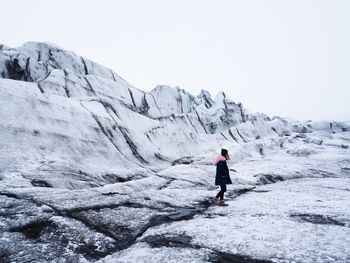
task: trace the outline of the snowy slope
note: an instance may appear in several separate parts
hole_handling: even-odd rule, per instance
[[[166,262],[219,262],[223,260],[242,262],[249,262],[252,258],[277,262],[347,262],[350,254],[349,226],[350,218],[348,201],[350,166],[350,122],[316,121],[299,121],[252,113],[220,91],[213,100],[208,91],[202,90],[197,97],[178,87],[158,86],[148,92],[133,87],[113,71],[83,57],[49,43],[28,42],[16,49],[0,44],[0,201],[0,259],[5,262],[25,262],[31,260],[45,262]],[[229,163],[233,183],[227,194],[230,206],[226,208],[211,206],[211,198],[217,191],[214,182],[215,168],[211,163],[221,148],[228,148],[231,158]]]
[[[70,184],[85,186],[77,174],[77,184],[73,181],[76,173],[83,172],[87,174],[91,171],[94,175],[112,173],[116,168],[124,174],[126,169],[137,166],[147,171],[151,165],[164,161],[172,161],[185,155],[198,153],[204,151],[214,151],[219,147],[232,139],[230,135],[222,136],[220,132],[227,133],[227,129],[248,119],[248,114],[241,104],[237,105],[220,92],[213,103],[208,92],[203,91],[196,97],[183,90],[166,86],[158,86],[149,93],[136,89],[112,71],[89,60],[51,44],[29,42],[18,48],[3,50],[0,55],[0,75],[5,79],[0,79],[1,95],[1,125],[2,133],[1,146],[8,151],[1,156],[1,167],[6,171],[15,166],[31,167],[42,173],[41,165],[49,163],[51,168],[44,168],[51,174],[49,179],[52,186],[59,187],[66,187]],[[51,169],[56,170],[55,166],[69,168],[71,174],[66,178],[52,176]],[[283,132],[284,126],[277,121],[266,124]],[[97,176],[94,180],[103,185],[105,180]],[[250,133],[259,133],[253,129]],[[86,181],[88,187],[92,182]]]

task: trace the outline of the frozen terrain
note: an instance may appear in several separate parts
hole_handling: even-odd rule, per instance
[[[350,122],[318,121],[299,121],[252,113],[220,92],[214,98],[203,89],[197,97],[178,87],[159,86],[149,92],[131,86],[115,72],[76,54],[49,43],[29,42],[18,48],[0,47],[0,262],[286,262],[350,262]],[[210,200],[219,190],[214,184],[215,168],[212,162],[222,147],[229,150],[231,159],[228,163],[233,183],[225,195],[229,207],[214,206]]]

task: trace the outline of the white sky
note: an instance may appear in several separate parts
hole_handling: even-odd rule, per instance
[[[112,69],[134,86],[141,89],[150,90],[159,84],[178,86],[196,95],[203,89],[208,90],[214,98],[219,90],[223,90],[234,102],[240,102],[252,112],[263,112],[269,115],[287,116],[299,119],[330,120],[350,120],[350,0],[332,0],[326,1],[300,0],[286,1],[268,0],[135,0],[116,1],[108,0],[18,0],[14,1],[0,0],[0,43],[13,47],[19,46],[28,41],[48,41],[86,57]]]

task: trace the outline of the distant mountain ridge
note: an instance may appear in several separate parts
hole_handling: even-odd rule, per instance
[[[245,121],[248,117],[248,112],[244,109],[240,103],[236,105],[234,102],[227,98],[223,91],[218,93],[214,102],[208,91],[202,90],[198,96],[194,96],[184,90],[177,87],[173,88],[165,85],[154,88],[149,94],[133,87],[113,71],[83,57],[77,55],[73,52],[64,50],[53,44],[33,42],[27,42],[21,47],[12,49],[2,45],[2,52],[0,58],[0,74],[3,78],[37,83],[41,92],[45,93],[61,95],[69,97],[80,96],[85,95],[89,96],[100,95],[109,95],[94,90],[91,82],[97,81],[91,76],[113,82],[117,88],[121,89],[120,98],[122,102],[140,113],[154,118],[189,113],[202,104],[208,109],[212,108],[213,106],[222,107],[226,115],[231,114],[235,115],[234,123],[230,123],[230,125]],[[77,85],[86,90],[77,90]],[[57,88],[58,85],[62,85],[63,89]],[[228,123],[230,118],[224,119]],[[89,82],[89,77],[93,79]],[[54,84],[56,89],[52,89]]]

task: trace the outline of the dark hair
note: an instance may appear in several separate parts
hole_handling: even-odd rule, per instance
[[[221,149],[221,155],[225,157],[226,157],[226,156],[228,152],[226,149]]]

